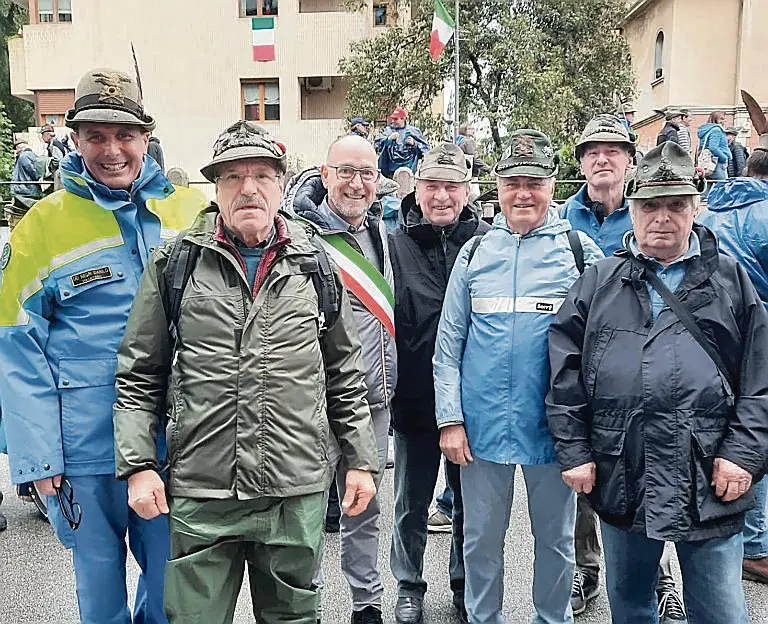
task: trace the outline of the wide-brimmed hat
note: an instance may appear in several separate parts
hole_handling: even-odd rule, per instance
[[[212,160],[200,170],[203,176],[211,182],[215,182],[216,172],[217,167],[224,163],[253,158],[265,158],[273,160],[280,174],[286,172],[286,147],[270,135],[263,127],[246,121],[240,120],[229,127],[220,135],[214,145]]]
[[[577,160],[581,160],[584,145],[588,143],[598,142],[607,143],[618,143],[624,145],[633,157],[636,150],[634,141],[632,136],[627,128],[617,116],[609,114],[600,114],[593,118],[587,125],[577,141],[575,148],[575,155]]]
[[[646,199],[669,196],[699,195],[705,189],[706,181],[696,169],[690,156],[678,143],[667,141],[649,151],[638,164],[634,177],[629,180],[624,196],[629,199]]]
[[[554,177],[558,171],[559,155],[553,150],[549,138],[541,132],[533,129],[522,129],[511,133],[509,142],[500,159],[495,166],[492,173],[499,177],[507,177],[522,176],[542,178]]]
[[[456,182],[466,182],[470,180],[472,175],[472,168],[468,166],[465,154],[455,143],[443,142],[428,152],[422,160],[415,176],[416,180],[426,180]]]
[[[74,107],[66,112],[65,119],[66,126],[76,128],[78,124],[83,122],[117,124],[123,124],[141,127],[150,132],[156,127],[155,120],[144,111],[140,90],[135,79],[126,73],[108,68],[97,68],[86,73],[80,80],[75,90],[75,100]]]
[[[735,127],[727,127],[724,131],[726,135],[732,135],[736,136],[740,133],[740,129]]]

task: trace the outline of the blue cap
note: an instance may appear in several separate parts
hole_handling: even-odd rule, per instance
[[[355,117],[350,120],[350,125],[354,126],[355,125],[360,124],[368,126],[371,124],[365,118],[361,117]]]

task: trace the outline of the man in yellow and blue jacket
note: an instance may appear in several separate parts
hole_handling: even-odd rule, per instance
[[[78,151],[68,154],[60,164],[63,189],[36,203],[14,230],[0,257],[0,356],[4,369],[0,379],[0,396],[13,482],[34,482],[41,494],[47,495],[51,522],[61,543],[72,550],[82,624],[163,624],[163,577],[170,546],[167,515],[146,522],[129,509],[126,483],[115,478],[112,408],[115,398],[116,354],[139,281],[154,247],[188,227],[207,202],[199,191],[173,187],[145,151],[155,121],[144,112],[139,89],[132,76],[110,69],[96,69],[84,75],[77,87],[75,105],[66,115],[66,124],[74,130]],[[141,569],[132,621],[125,582],[126,532],[129,546]],[[163,443],[157,448],[161,457],[165,452]]]

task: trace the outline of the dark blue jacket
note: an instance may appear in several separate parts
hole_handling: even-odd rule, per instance
[[[375,148],[379,156],[379,168],[383,175],[390,178],[399,167],[407,167],[415,172],[419,160],[430,150],[426,139],[420,130],[414,126],[408,124],[403,128],[394,128],[388,125],[375,140]],[[409,137],[413,138],[415,145],[406,145],[405,140]],[[390,140],[390,135],[397,132],[399,136],[395,141]]]
[[[19,154],[14,167],[12,175],[12,180],[22,182],[39,180],[41,176],[38,173],[36,165],[37,156],[31,148],[26,148]],[[33,184],[10,184],[11,194],[15,196],[22,196],[35,198],[42,197],[41,186]]]

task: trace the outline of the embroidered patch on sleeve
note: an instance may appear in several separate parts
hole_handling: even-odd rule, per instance
[[[106,266],[101,268],[91,269],[71,276],[71,282],[74,287],[79,287],[94,281],[108,279],[112,277],[112,272],[110,267]]]
[[[11,246],[9,241],[4,246],[2,251],[2,255],[0,257],[0,271],[4,270],[7,266],[10,260],[11,256]]]

